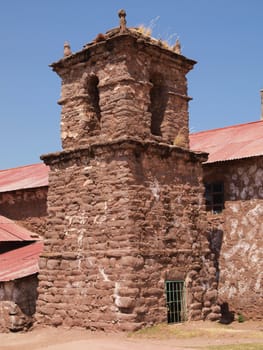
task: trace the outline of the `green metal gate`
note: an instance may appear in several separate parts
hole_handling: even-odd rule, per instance
[[[184,281],[166,281],[165,284],[166,294],[167,316],[167,322],[170,323],[177,323],[181,322],[186,321],[186,313],[185,294],[185,290]]]

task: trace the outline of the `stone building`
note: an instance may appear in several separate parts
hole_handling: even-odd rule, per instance
[[[263,210],[263,120],[260,121],[197,133],[191,135],[191,148],[196,150],[201,149],[209,153],[209,159],[203,164],[204,174],[204,181],[206,188],[206,202],[211,244],[215,254],[217,267],[219,275],[219,301],[223,304],[228,304],[229,310],[242,314],[247,318],[262,319],[263,307],[262,281],[263,261],[263,247],[262,240],[263,224],[262,220]]]
[[[261,270],[262,194],[263,121],[190,135],[189,145],[187,75],[196,62],[181,55],[179,43],[171,47],[144,34],[139,29],[126,27],[125,13],[120,11],[120,27],[99,35],[79,52],[73,54],[67,42],[64,48],[64,58],[50,65],[62,80],[61,104],[61,140],[64,151],[41,156],[45,163],[14,169],[0,171],[0,214],[44,237],[44,251],[40,260],[40,266],[36,319],[39,324],[58,326],[77,326],[94,329],[132,330],[158,322],[181,322],[185,320],[218,320],[225,307],[248,318],[262,318]]]
[[[37,274],[39,269],[38,264],[39,256],[43,248],[43,243],[40,236],[44,236],[47,211],[48,167],[43,164],[37,164],[17,168],[2,170],[0,172],[0,331],[14,331],[26,329],[33,323],[33,317],[35,313],[37,294],[38,281]]]
[[[48,177],[48,167],[43,164],[34,164],[26,166],[10,169],[0,170],[0,215],[4,216],[14,221],[18,224],[25,227],[29,230],[43,236],[46,229],[47,205]]]
[[[202,178],[202,162],[206,160],[207,154],[189,151],[188,102],[186,74],[196,63],[160,42],[142,34],[138,30],[125,28],[125,12],[120,12],[120,27],[100,35],[79,52],[72,54],[67,43],[65,47],[65,57],[50,66],[62,79],[61,107],[61,135],[63,151],[43,156],[44,162],[50,167],[49,180],[47,229],[44,236],[45,248],[40,262],[39,289],[36,318],[39,323],[51,325],[77,326],[95,329],[135,330],[145,325],[164,321],[173,322],[189,319],[219,319],[221,310],[217,303],[216,269],[206,233]],[[165,298],[169,300],[168,311]]]
[[[38,262],[39,256],[43,249],[43,241],[37,234],[33,233],[17,224],[15,222],[0,215],[0,332],[24,330],[31,326],[33,323],[35,311],[37,295],[38,280],[37,275],[39,268]]]

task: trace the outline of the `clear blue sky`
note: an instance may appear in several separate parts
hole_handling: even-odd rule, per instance
[[[125,1],[115,0],[0,0],[0,50],[1,54],[0,75],[0,115],[1,125],[0,148],[0,169],[14,167],[38,162],[41,154],[61,150],[59,130],[60,108],[56,103],[60,95],[60,79],[47,65],[63,57],[63,41],[68,40],[73,51],[81,50],[82,46],[93,39],[100,32],[104,32],[118,25],[117,11],[121,8],[126,9],[128,26],[136,26],[142,24],[153,27],[153,36],[172,42],[178,37],[181,41],[183,53],[187,57],[198,61],[195,69],[188,74],[189,95],[194,98],[190,105],[190,127],[192,131],[198,131],[258,120],[260,116],[260,90],[263,86],[263,0],[129,0]]]

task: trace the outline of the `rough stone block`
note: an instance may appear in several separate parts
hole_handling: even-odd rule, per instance
[[[11,331],[14,332],[19,331],[26,330],[32,325],[33,321],[32,317],[25,315],[21,310],[18,305],[11,301],[0,301],[0,332],[7,332]]]
[[[135,302],[134,298],[128,297],[117,297],[119,298],[115,298],[115,302],[116,306],[118,306],[120,308],[129,309],[134,307],[135,303]]]

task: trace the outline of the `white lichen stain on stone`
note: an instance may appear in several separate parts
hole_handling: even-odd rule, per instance
[[[120,284],[119,282],[115,282],[114,295],[113,293],[115,305],[118,307],[121,305],[121,298],[119,294]]]
[[[99,224],[99,225],[106,221],[107,220],[107,216],[105,215],[96,215],[96,217],[94,219],[93,223],[95,224]]]
[[[238,209],[239,210],[237,205],[233,204],[231,204],[230,206],[229,204],[229,208],[233,211],[231,212],[238,213]]]
[[[81,266],[82,260],[81,258],[78,258],[78,270],[81,270]]]
[[[103,207],[104,205],[104,214],[100,215],[96,215],[93,221],[94,224],[98,224],[99,225],[106,221],[107,221],[108,217],[108,204],[105,200]]]
[[[94,168],[90,165],[85,167],[84,166],[84,171],[88,171],[87,172],[92,170]]]
[[[250,249],[250,244],[243,240],[241,240],[226,252],[223,254],[225,261],[230,261],[236,254],[240,256],[246,255],[247,253]],[[230,265],[228,271],[230,270],[232,265]]]
[[[85,187],[89,185],[93,184],[93,180],[89,179],[88,179],[83,183],[83,187]]]
[[[66,215],[65,220],[68,221],[68,226],[69,228],[72,224],[73,217],[71,216],[67,216]]]
[[[243,228],[239,228],[241,229],[237,230],[237,232],[239,239],[241,239],[245,238],[244,231],[243,233]]]
[[[79,232],[78,239],[77,237],[78,247],[80,249],[82,249],[83,243],[83,239],[85,231],[85,229],[81,229]]]
[[[229,219],[230,223],[231,230],[230,233],[230,237],[234,237],[238,226],[238,219],[232,218],[230,221]]]
[[[262,271],[258,276],[258,277],[255,284],[255,290],[256,292],[260,292],[262,290],[262,286],[261,282],[262,278]]]
[[[76,133],[69,131],[65,132],[67,131],[65,131],[61,133],[61,138],[63,139],[70,138],[77,139],[78,135],[78,133]]]
[[[248,221],[246,217],[244,215],[241,220],[241,224],[244,226],[247,226],[248,225]]]
[[[99,267],[99,272],[101,275],[103,279],[103,281],[110,281],[110,280],[107,274],[105,273],[104,268]]]
[[[87,258],[87,260],[90,266],[93,266],[93,263],[91,259],[89,258]]]
[[[249,211],[246,216],[248,219],[251,225],[254,226],[258,225],[258,218],[263,216],[263,205],[261,204],[257,204],[254,208]]]
[[[230,300],[232,297],[233,299],[234,294],[235,296],[237,292],[237,290],[234,286],[230,286],[232,287],[229,287],[228,292]]]
[[[153,195],[153,197],[157,200],[155,201],[159,201],[160,195],[160,189],[159,184],[156,178],[154,181],[155,182],[150,183],[150,186],[149,187]]]

